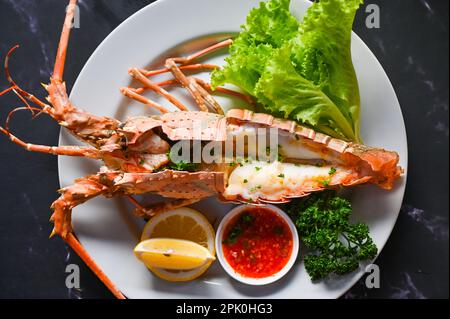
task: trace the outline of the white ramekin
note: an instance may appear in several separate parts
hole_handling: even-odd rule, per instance
[[[228,274],[233,278],[243,283],[251,285],[264,285],[272,283],[283,277],[291,268],[295,262],[298,254],[299,246],[299,240],[296,228],[290,217],[283,211],[279,208],[273,205],[262,205],[261,207],[268,209],[275,213],[285,221],[291,232],[293,240],[293,246],[290,258],[284,267],[278,272],[268,277],[258,278],[245,277],[238,273],[230,266],[223,253],[222,245],[224,232],[228,224],[233,218],[241,213],[249,207],[249,205],[240,205],[231,210],[222,220],[217,230],[215,242],[216,248],[216,254],[221,265]]]

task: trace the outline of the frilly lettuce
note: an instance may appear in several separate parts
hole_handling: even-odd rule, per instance
[[[273,0],[266,3],[262,2],[259,7],[252,10],[247,17],[247,23],[241,27],[243,31],[238,35],[230,49],[230,56],[226,60],[227,64],[225,68],[213,72],[212,77],[212,82],[213,86],[218,86],[227,83],[233,84],[239,87],[251,95],[256,96],[255,87],[264,69],[266,63],[273,53],[275,49],[279,48],[282,44],[291,39],[298,33],[299,25],[298,21],[289,13],[289,6],[290,0]]]
[[[263,2],[249,13],[246,24],[242,26],[242,31],[230,48],[230,55],[226,60],[226,66],[212,73],[212,83],[214,87],[227,83],[234,84],[255,97],[271,113],[296,120],[328,135],[355,141],[359,141],[359,123],[360,101],[358,84],[352,62],[350,48],[352,26],[356,12],[362,2],[361,0],[322,0],[311,5],[301,24],[289,12],[290,0],[272,0],[268,2]]]

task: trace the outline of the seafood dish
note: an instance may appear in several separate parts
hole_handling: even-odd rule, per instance
[[[171,271],[185,271],[190,274],[196,269],[201,269],[196,275],[178,276],[178,281],[193,280],[202,274],[215,260],[215,252],[221,244],[230,243],[241,246],[224,246],[219,249],[233,265],[232,269],[241,269],[244,274],[256,271],[255,278],[270,276],[284,268],[292,253],[295,234],[288,233],[289,225],[264,211],[265,207],[292,205],[313,195],[335,189],[371,183],[389,192],[403,173],[397,152],[362,144],[356,132],[359,128],[355,118],[350,126],[338,125],[336,131],[324,124],[314,126],[309,121],[273,112],[275,95],[265,109],[260,95],[233,80],[238,89],[206,82],[192,75],[198,71],[212,71],[216,81],[227,82],[222,78],[230,75],[217,65],[201,63],[203,57],[216,51],[230,48],[232,60],[242,42],[242,38],[225,40],[188,56],[168,58],[160,69],[151,70],[135,67],[129,68],[129,75],[140,86],[118,88],[125,97],[141,103],[154,110],[156,115],[133,117],[121,120],[85,111],[70,101],[64,80],[64,74],[72,22],[77,1],[70,0],[50,81],[43,86],[48,95],[45,101],[26,91],[16,82],[9,68],[10,60],[17,46],[8,51],[5,61],[5,73],[10,86],[0,94],[14,93],[25,105],[11,111],[4,126],[0,126],[0,132],[12,142],[28,151],[63,156],[85,157],[100,161],[102,165],[98,173],[80,177],[70,185],[65,185],[58,191],[60,195],[51,206],[53,212],[50,219],[54,226],[51,236],[57,235],[67,242],[118,299],[125,297],[89,255],[77,239],[72,226],[72,213],[76,214],[76,207],[98,196],[112,197],[119,196],[128,198],[135,207],[134,214],[153,223],[144,231],[141,243],[135,249],[136,256],[161,278],[170,280]],[[54,119],[59,125],[85,144],[85,146],[50,146],[31,144],[13,135],[9,128],[14,112],[28,110],[34,115],[45,114]],[[214,239],[214,231],[207,222],[185,210],[190,205],[215,195],[220,201],[245,205],[257,209],[223,225],[223,241],[212,244],[200,244]],[[167,223],[178,214],[185,214],[204,227],[205,238],[194,244],[192,239],[170,235],[170,229],[158,235],[157,217],[165,216]],[[266,246],[276,259],[274,248],[279,244],[286,249],[274,271],[265,274],[257,271],[253,262]],[[217,93],[232,96],[255,108],[251,110],[240,108],[225,111],[213,96]],[[192,98],[192,105],[187,105],[165,89],[169,86],[181,86]],[[144,206],[134,196],[150,193],[160,195],[168,200]],[[153,101],[144,95],[147,90],[165,98],[178,111],[172,112],[164,105]],[[273,0],[263,8],[272,12],[283,9],[290,2]],[[253,241],[257,229],[267,229],[265,234],[266,242]],[[241,251],[245,245],[256,246],[243,258],[237,258],[237,251]],[[151,77],[161,74],[172,75],[170,79],[163,82],[154,82]],[[370,253],[359,260],[375,257],[376,249]],[[284,46],[280,44],[280,51],[272,54],[283,54]],[[260,81],[269,81],[262,73]],[[263,82],[254,86],[261,89]],[[229,66],[235,61],[228,60]]]

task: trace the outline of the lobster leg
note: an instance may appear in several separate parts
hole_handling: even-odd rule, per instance
[[[179,85],[179,83],[177,80],[173,79],[169,80],[168,80],[156,83],[156,85],[160,86],[161,87],[169,86],[174,85]],[[144,93],[144,92],[149,89],[145,87],[141,87],[141,88],[132,89],[134,93],[140,94]]]
[[[251,105],[255,105],[255,101],[248,95],[222,87],[216,87],[215,91],[236,97],[242,100]],[[208,83],[198,78],[194,78],[199,85],[200,85],[206,90],[211,93],[213,92],[212,86]]]
[[[216,92],[236,97],[251,105],[255,105],[255,101],[249,96],[245,94],[225,88],[221,87],[217,87],[214,92],[210,84],[206,82],[199,78],[194,78],[198,84],[199,84],[206,90],[210,93],[214,93]],[[156,85],[162,87],[172,85],[176,85],[180,83],[176,80],[172,79],[156,83]],[[143,93],[148,89],[146,87],[136,88],[138,89],[125,88],[137,94],[141,97],[143,97],[139,95]],[[133,97],[128,96],[132,99]],[[144,103],[146,102],[141,102]]]
[[[134,68],[130,69],[129,72],[132,77],[145,86],[142,89],[120,88],[122,94],[141,103],[157,109],[166,114],[167,110],[160,105],[140,95],[146,90],[149,89],[164,97],[181,110],[188,111],[187,107],[161,87],[167,84],[172,84],[172,80],[167,81],[160,83],[155,83],[148,79],[148,77],[168,72],[172,72],[178,82],[189,91],[202,111],[209,112],[207,104],[215,110],[218,114],[223,114],[221,107],[204,86],[195,79],[190,77],[186,77],[181,70],[191,70],[191,71],[208,69],[211,70],[219,68],[213,64],[189,64],[194,60],[213,51],[231,44],[233,40],[226,40],[198,52],[186,58],[173,58],[166,60],[166,68],[152,71]],[[183,65],[177,66],[178,63]]]
[[[208,113],[208,109],[206,105],[202,95],[199,91],[199,86],[196,81],[191,78],[186,77],[181,71],[175,62],[167,60],[166,65],[171,71],[174,76],[185,89],[190,93],[201,110]]]
[[[191,63],[195,60],[209,53],[232,44],[232,40],[230,38],[229,40],[223,41],[207,48],[187,57],[170,58],[166,60],[165,67],[170,70],[174,76],[181,84],[185,88],[190,92],[196,102],[203,111],[207,110],[206,104],[211,105],[216,111],[218,104],[211,95],[199,85],[195,79],[185,76],[178,65],[179,64],[186,65]]]
[[[167,60],[171,60],[175,63],[179,63],[184,65],[189,64],[196,59],[197,59],[210,53],[219,49],[230,46],[233,42],[233,40],[232,39],[228,39],[221,42],[215,44],[211,46],[197,52],[187,57],[183,57],[171,58]],[[169,69],[171,69],[172,68],[165,66]]]
[[[72,231],[71,218],[72,209],[76,206],[83,203],[88,200],[99,195],[108,193],[109,187],[101,183],[99,175],[93,175],[79,179],[72,185],[60,190],[61,196],[51,206],[54,212],[50,220],[54,222],[54,228],[50,237],[56,234],[61,236],[64,240],[97,276],[114,295],[117,299],[126,299],[123,295],[95,262],[75,237]]]
[[[71,27],[75,12],[77,0],[70,0],[63,28],[59,45],[53,73],[50,84],[45,87],[49,94],[49,100],[54,108],[54,118],[83,140],[87,140],[87,134],[89,130],[92,137],[92,132],[96,132],[91,140],[92,144],[99,146],[99,141],[107,139],[111,137],[111,133],[104,133],[117,129],[120,123],[116,120],[105,117],[100,117],[92,115],[73,107],[68,98],[65,85],[62,81],[69,38]],[[93,260],[72,233],[71,216],[72,208],[94,197],[107,193],[110,189],[106,185],[102,184],[98,175],[94,175],[77,180],[75,184],[60,190],[61,196],[51,206],[54,211],[50,219],[55,224],[51,236],[56,234],[60,235],[107,287],[114,295],[117,299],[126,299],[123,295]]]
[[[178,108],[183,111],[188,111],[188,108],[182,103],[177,99],[165,90],[159,86],[157,85],[146,77],[136,68],[133,68],[129,70],[130,75],[135,79],[141,83],[147,88],[166,98],[166,99]]]
[[[211,105],[218,114],[224,115],[224,113],[220,105],[204,87],[199,83],[197,79],[191,77],[188,79],[194,83],[195,81],[195,85],[198,91],[204,100],[210,105]]]
[[[187,71],[211,70],[212,70],[220,68],[219,67],[219,66],[212,64],[191,64],[189,65],[183,65],[179,67],[182,71],[186,70]],[[166,68],[162,68],[164,69],[154,70],[150,70],[152,71],[141,69],[140,72],[147,77],[149,77],[165,73],[170,72],[170,69]]]
[[[120,89],[121,93],[125,96],[139,102],[152,108],[154,108],[158,110],[162,113],[167,113],[170,111],[158,103],[155,102],[141,95],[134,90],[130,88],[126,87],[124,87]]]
[[[63,188],[59,190],[60,196],[51,206],[52,210],[54,211],[50,219],[54,224],[54,228],[50,237],[56,234],[65,239],[69,233],[72,233],[71,217],[72,209],[77,206],[97,196],[108,193],[109,187],[100,181],[100,175],[92,175],[85,177],[76,180],[74,184]]]

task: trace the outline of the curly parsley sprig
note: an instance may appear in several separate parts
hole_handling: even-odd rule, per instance
[[[330,190],[313,194],[306,198],[293,201],[289,204],[288,211],[294,220],[304,244],[311,251],[305,258],[305,268],[313,281],[327,278],[332,274],[343,275],[356,270],[362,261],[373,259],[376,255],[378,250],[369,234],[369,229],[367,225],[362,223],[350,224],[349,217],[352,211],[350,201],[337,196],[335,191]]]

